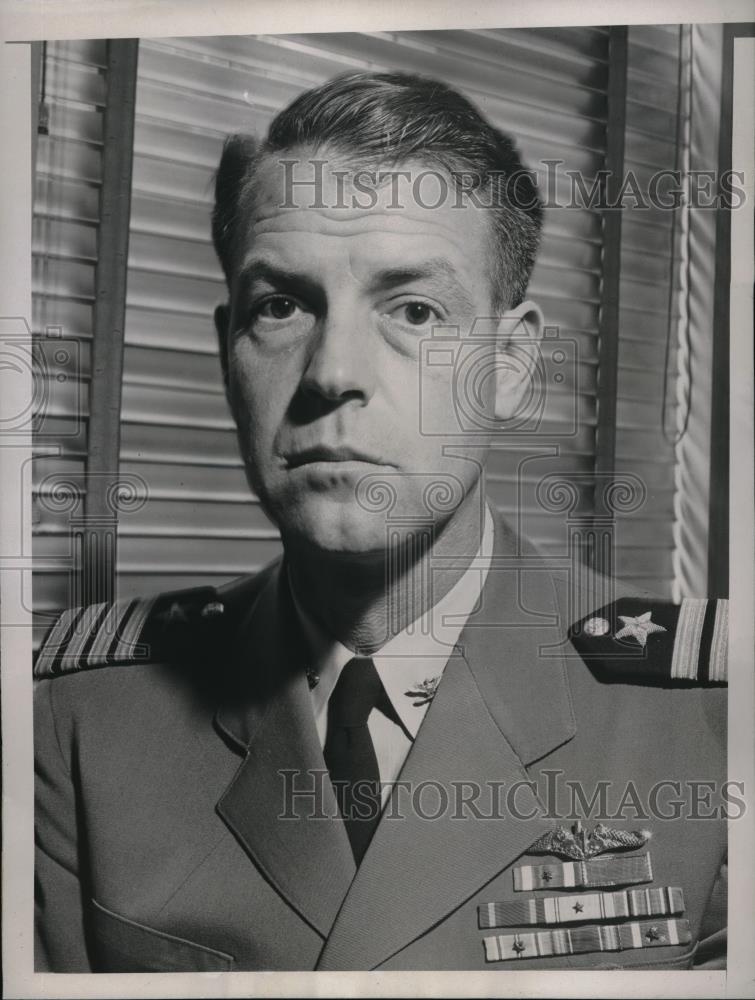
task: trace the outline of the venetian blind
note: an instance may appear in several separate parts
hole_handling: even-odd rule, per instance
[[[49,134],[38,136],[34,188],[32,262],[33,339],[37,363],[37,424],[33,442],[33,595],[35,643],[39,641],[54,615],[72,601],[71,577],[77,568],[70,534],[71,518],[82,514],[94,290],[94,274],[97,249],[102,142],[102,114],[105,97],[105,41],[48,42],[46,46],[45,102],[49,118]]]
[[[676,539],[673,526],[678,513],[680,476],[677,447],[690,397],[688,350],[680,357],[680,343],[684,344],[683,287],[687,282],[684,209],[670,207],[676,202],[672,191],[679,186],[670,173],[690,166],[684,161],[685,119],[684,91],[688,67],[680,64],[680,38],[687,29],[678,25],[630,26],[628,61],[629,69],[625,159],[625,171],[632,184],[627,183],[622,235],[616,470],[633,474],[646,485],[646,503],[629,517],[617,519],[616,573],[669,598],[674,593]],[[701,506],[688,494],[699,521],[707,527],[707,496]],[[704,406],[704,397],[696,391],[694,407]],[[704,596],[704,588],[693,592],[686,588],[686,596]],[[707,458],[708,439],[699,439]],[[714,260],[711,246],[706,250],[709,261]],[[651,197],[654,179],[658,197]]]

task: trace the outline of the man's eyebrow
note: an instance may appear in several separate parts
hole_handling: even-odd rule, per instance
[[[452,263],[445,257],[435,257],[416,263],[386,268],[373,275],[370,284],[372,290],[386,291],[415,281],[428,280],[440,281],[462,305],[470,310],[474,305],[473,300],[462,284]],[[246,292],[255,281],[265,281],[276,287],[294,290],[303,295],[323,295],[319,282],[297,271],[292,271],[262,258],[252,258],[241,266],[238,273],[239,287]]]
[[[314,286],[315,282],[300,273],[288,270],[264,259],[255,258],[248,261],[241,266],[238,273],[238,280],[243,286],[248,287],[255,281],[266,281],[275,285],[310,285]]]
[[[444,257],[435,257],[415,264],[392,267],[382,270],[375,275],[371,283],[376,289],[385,290],[415,281],[441,279],[445,285],[450,285],[453,295],[462,301],[470,309],[473,305],[472,300],[459,279],[457,269]]]
[[[256,283],[264,283],[279,293],[288,294],[298,297],[316,307],[321,307],[324,302],[324,292],[319,282],[315,279],[299,272],[293,271],[261,258],[252,258],[241,265],[238,272],[234,293],[234,298],[243,300],[249,298]]]

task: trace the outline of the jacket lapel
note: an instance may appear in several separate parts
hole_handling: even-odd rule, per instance
[[[500,516],[496,516],[494,555],[478,611],[469,620],[458,643],[467,658],[486,707],[525,766],[535,762],[574,737],[576,729],[566,668],[566,657],[571,649],[567,639],[568,626],[551,567],[535,547],[512,531]]]
[[[344,825],[340,818],[316,730],[304,668],[304,651],[282,571],[279,566],[261,593],[241,631],[235,656],[238,685],[217,715],[217,725],[228,740],[246,757],[218,804],[218,812],[266,878],[298,913],[323,936],[327,936],[354,875],[355,866]],[[304,794],[290,794],[294,788]]]
[[[520,818],[509,815],[504,794],[518,782],[528,782],[525,766],[571,738],[575,731],[561,642],[564,633],[551,577],[535,550],[520,551],[518,539],[497,519],[494,557],[478,610],[469,620],[459,639],[458,653],[448,661],[443,677],[400,776],[410,792],[395,791],[346,898],[318,964],[318,969],[373,969],[420,936],[467,900],[553,826],[531,786],[518,784],[514,803]],[[453,797],[461,783],[475,783],[483,790],[478,804],[484,813],[494,801],[491,781],[503,789],[499,820],[475,817],[471,810],[454,819]],[[425,782],[444,788],[451,804],[436,820],[425,819],[411,806],[411,793]]]

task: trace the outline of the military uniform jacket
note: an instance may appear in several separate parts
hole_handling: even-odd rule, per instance
[[[479,607],[466,623],[401,773],[410,800],[390,818],[392,798],[357,871],[326,771],[311,706],[304,650],[280,563],[197,605],[195,592],[172,599],[161,614],[163,633],[125,663],[39,680],[36,685],[37,835],[37,970],[68,971],[685,968],[706,962],[722,968],[724,944],[721,874],[726,852],[725,749],[726,690],[709,682],[721,677],[721,612],[700,601],[696,629],[671,620],[682,612],[645,598],[613,594],[606,605],[592,576],[553,570],[497,520],[495,552]],[[110,663],[113,645],[106,655],[94,629],[75,666]],[[288,794],[297,775],[320,774],[299,797]],[[614,635],[624,627],[647,636],[618,644]],[[491,819],[491,782],[506,805]],[[459,803],[484,789],[472,808]],[[607,843],[591,857],[590,839]],[[423,796],[419,810],[411,806],[418,787]]]

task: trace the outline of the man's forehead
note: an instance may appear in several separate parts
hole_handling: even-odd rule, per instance
[[[291,260],[322,254],[324,258],[341,253],[357,254],[368,267],[371,259],[379,267],[391,260],[402,265],[431,258],[445,257],[462,273],[472,261],[489,252],[489,221],[485,212],[458,200],[450,173],[419,160],[396,164],[361,163],[308,148],[267,155],[260,163],[238,227],[240,268],[263,249]]]
[[[314,209],[324,218],[346,222],[367,219],[387,213],[399,219],[421,220],[427,223],[460,225],[463,217],[482,227],[487,221],[488,211],[475,200],[467,197],[449,170],[427,159],[416,158],[396,163],[310,147],[299,147],[292,150],[266,154],[260,159],[251,182],[252,188],[246,200],[251,222],[259,223],[270,217]]]

